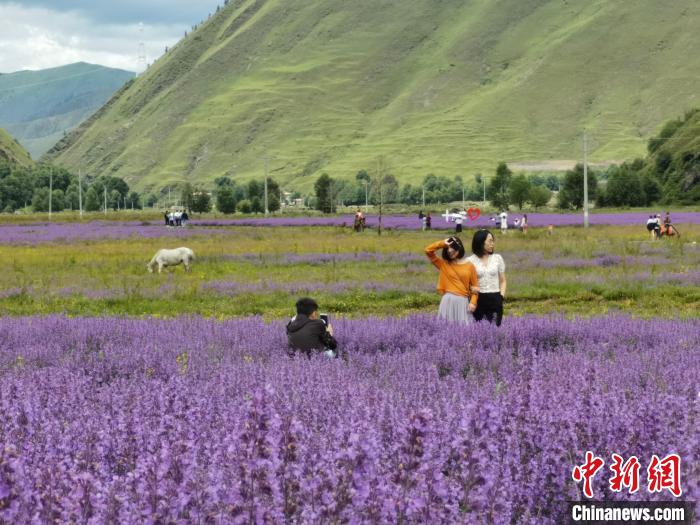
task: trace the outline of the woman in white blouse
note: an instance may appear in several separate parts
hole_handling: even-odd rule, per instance
[[[480,321],[485,318],[490,322],[495,321],[497,327],[501,325],[503,313],[503,300],[506,294],[506,287],[505,264],[503,258],[498,254],[494,254],[494,237],[488,230],[482,229],[473,234],[472,249],[473,254],[468,259],[476,269],[479,286],[478,300],[476,309],[473,314],[476,320]]]

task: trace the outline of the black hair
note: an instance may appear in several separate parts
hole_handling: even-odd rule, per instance
[[[473,237],[472,242],[472,252],[479,257],[484,256],[486,252],[484,246],[488,235],[492,235],[490,231],[486,229],[481,229],[476,231]]]
[[[459,237],[449,237],[452,242],[447,245],[457,251],[457,255],[452,260],[449,255],[447,247],[442,250],[442,257],[444,260],[449,262],[455,259],[459,259],[463,257],[465,253],[465,249]]]
[[[315,300],[307,297],[301,298],[296,302],[296,308],[297,314],[302,314],[308,316],[310,316],[314,311],[318,310],[318,305]]]

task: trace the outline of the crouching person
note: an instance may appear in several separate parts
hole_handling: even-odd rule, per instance
[[[316,301],[310,298],[300,298],[296,304],[296,314],[289,322],[286,328],[289,346],[288,354],[293,357],[296,351],[300,351],[310,358],[312,352],[323,353],[330,357],[338,357],[337,342],[333,336],[333,329],[330,323],[321,319]]]

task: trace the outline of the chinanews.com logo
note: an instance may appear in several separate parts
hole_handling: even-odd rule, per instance
[[[573,466],[572,475],[573,481],[582,485],[581,490],[584,497],[581,501],[568,502],[568,523],[643,523],[647,522],[666,523],[693,523],[694,507],[691,502],[679,500],[683,493],[681,481],[681,457],[677,454],[670,454],[662,458],[653,453],[644,470],[638,457],[632,456],[626,459],[619,454],[613,453],[608,484],[610,491],[617,493],[625,492],[631,495],[638,494],[634,501],[594,501],[593,479],[602,471],[606,460],[587,450],[583,464]],[[648,494],[668,493],[673,498],[669,501],[639,501],[638,497],[643,483]],[[641,479],[640,472],[645,472],[645,476]]]

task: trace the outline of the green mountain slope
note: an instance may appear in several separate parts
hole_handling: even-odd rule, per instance
[[[71,130],[105,103],[107,99],[129,79],[135,75],[131,72],[83,63],[78,63],[60,67],[36,71],[24,71],[0,75],[0,126],[8,130],[36,158],[50,149],[67,131]]]
[[[61,164],[96,174],[107,173],[123,177],[140,191],[186,181],[207,184],[223,174],[244,178],[263,175],[265,155],[270,157],[271,174],[287,188],[310,190],[316,177],[324,171],[337,178],[351,177],[362,168],[372,169],[380,155],[401,182],[418,181],[428,173],[469,176],[478,171],[491,174],[497,162],[580,158],[582,128],[588,128],[592,161],[627,158],[644,153],[647,140],[665,119],[697,104],[697,72],[700,68],[700,4],[695,0],[621,2],[549,0],[464,0],[345,1],[233,0],[113,98],[107,106],[49,153]]]
[[[10,135],[4,130],[0,128],[0,164],[5,163],[13,165],[28,166],[32,165],[33,162],[28,152]]]
[[[686,113],[684,117],[666,123],[658,136],[651,139],[648,146],[649,155],[645,162],[644,171],[656,176],[663,185],[663,193],[667,201],[691,204],[700,202],[700,109],[696,108]]]

